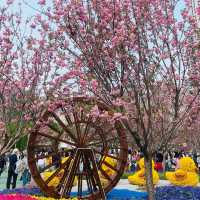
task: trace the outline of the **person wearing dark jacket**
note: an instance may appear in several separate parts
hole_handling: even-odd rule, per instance
[[[9,165],[8,170],[7,185],[7,189],[10,189],[11,179],[12,181],[12,188],[13,190],[16,186],[17,176],[18,175],[15,170],[16,170],[16,166],[18,159],[17,155],[18,155],[19,152],[18,149],[14,149],[12,154],[9,157]]]
[[[0,177],[2,173],[6,164],[5,155],[0,155]]]

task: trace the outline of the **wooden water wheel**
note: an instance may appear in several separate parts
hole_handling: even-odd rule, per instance
[[[57,198],[64,197],[76,196],[80,199],[104,199],[104,194],[111,190],[117,183],[123,173],[127,160],[127,151],[128,147],[125,132],[120,122],[111,123],[105,118],[94,115],[94,109],[98,108],[98,112],[103,115],[112,115],[106,105],[93,99],[81,97],[77,97],[72,99],[67,99],[66,104],[60,103],[52,109],[45,112],[43,116],[39,121],[30,134],[28,145],[28,161],[30,170],[33,178],[37,184],[46,195]],[[103,181],[103,185],[99,179],[99,174]],[[107,162],[110,159],[112,163]],[[73,187],[76,181],[77,185]]]

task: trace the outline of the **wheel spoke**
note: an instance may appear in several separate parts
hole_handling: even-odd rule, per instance
[[[72,122],[70,116],[66,114],[65,117],[65,118],[68,123],[68,125],[72,125]]]
[[[73,111],[74,120],[77,134],[78,140],[81,140],[81,133],[80,124],[80,120],[78,118],[77,112],[75,111]]]
[[[66,161],[60,165],[58,169],[56,169],[56,171],[49,177],[48,178],[45,182],[47,184],[55,177],[59,174],[60,171],[70,164],[72,158],[70,157],[66,160],[68,161]]]
[[[61,192],[61,197],[65,197],[64,196],[67,192],[67,196],[68,195],[70,191],[73,186],[74,178],[75,180],[75,175],[77,171],[78,166],[81,156],[80,158],[80,153],[77,153],[77,151],[74,159],[71,165],[70,166],[69,173],[65,179],[64,182],[63,186],[63,190]]]
[[[70,130],[70,129],[67,128],[67,127],[63,122],[55,113],[51,112],[52,115],[58,123],[64,130],[67,134],[68,132],[68,134],[73,141],[76,142],[77,140],[73,134]]]
[[[76,144],[63,139],[49,135],[45,133],[39,132],[39,131],[36,133],[40,135],[54,140],[68,144],[72,146],[76,146]]]
[[[59,191],[59,193],[62,188],[62,186],[69,172],[69,170],[68,169],[64,169],[64,173],[61,179],[61,181],[60,181],[58,186],[57,187]]]
[[[104,131],[100,128],[96,129],[95,132],[96,133],[91,134],[89,138],[88,136],[87,143],[88,143],[97,139],[95,137],[97,136],[95,135],[100,135],[105,136],[110,135],[110,132],[115,129],[113,127],[108,130],[109,131],[103,132]]]
[[[82,173],[78,174],[78,197],[81,198],[82,196]]]
[[[102,130],[98,128],[99,129],[95,129],[95,133],[93,133],[87,138],[86,142],[88,143],[92,141],[96,140],[98,139],[94,137],[101,135],[102,135]]]
[[[59,183],[58,187],[61,191],[63,185],[66,180],[68,176],[70,164],[72,160],[72,157],[68,157],[70,158],[66,161],[67,163],[64,168],[64,173]]]
[[[73,124],[71,119],[70,116],[69,114],[68,116],[66,109],[64,108],[62,108],[62,110],[64,113],[65,118],[69,126],[71,126]]]
[[[118,172],[119,174],[119,170],[118,169],[114,167],[106,161],[105,160],[104,158],[103,162],[105,165],[114,171]]]
[[[87,145],[89,146],[98,146],[99,144],[103,144],[103,141],[97,141],[99,142],[94,142]],[[113,137],[115,138],[105,139],[104,142],[108,142],[113,141],[116,139],[118,139],[118,137]]]
[[[84,143],[89,133],[90,127],[91,129],[91,124],[90,123],[92,118],[90,116],[88,120],[87,120],[84,132],[82,140],[83,140]]]
[[[50,175],[46,181],[45,179],[45,183],[48,185],[50,182],[52,180],[57,176],[62,169],[61,165],[51,176]]]
[[[55,132],[56,132],[60,135],[59,136],[63,134],[64,132],[65,131],[61,131],[57,129],[53,126],[51,124],[47,124],[48,127]]]
[[[100,167],[99,169],[101,173],[105,178],[111,182],[112,180],[110,176]]]
[[[88,191],[91,193],[93,193],[92,186],[89,174],[87,172],[86,175],[86,180],[88,188]]]

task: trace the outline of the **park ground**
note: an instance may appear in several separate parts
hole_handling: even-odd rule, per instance
[[[132,185],[128,183],[128,179],[127,179],[130,174],[129,173],[125,173],[125,175],[124,173],[121,179],[116,187],[116,189],[127,189],[137,191],[143,191],[143,188],[141,188],[135,185]],[[4,190],[6,188],[7,172],[8,171],[5,171],[1,174],[0,179],[0,190]],[[160,180],[157,186],[159,187],[162,186],[166,186],[170,185],[168,181],[166,179],[164,173],[159,173]],[[17,182],[17,188],[21,188],[22,187],[22,183],[19,179],[18,177]],[[198,185],[200,188],[200,183]]]

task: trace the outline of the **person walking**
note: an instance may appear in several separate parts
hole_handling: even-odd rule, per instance
[[[8,175],[7,179],[7,183],[6,185],[7,189],[10,189],[10,185],[12,180],[12,188],[13,190],[16,186],[17,176],[16,170],[15,172],[16,168],[16,164],[18,160],[19,149],[18,151],[18,149],[14,149],[12,153],[9,157]]]
[[[23,153],[23,158],[21,158],[21,162],[20,163],[21,166],[19,166],[19,171],[18,175],[20,173],[23,186],[27,185],[31,180],[31,175],[29,171],[27,160],[27,153],[25,150]]]

